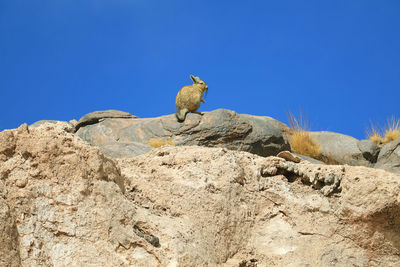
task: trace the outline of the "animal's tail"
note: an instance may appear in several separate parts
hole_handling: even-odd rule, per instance
[[[175,114],[179,122],[183,122],[185,120],[186,116],[189,111],[187,108],[184,108],[180,110],[177,110]]]

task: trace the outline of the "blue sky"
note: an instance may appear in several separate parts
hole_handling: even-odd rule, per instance
[[[209,86],[209,92],[199,111],[208,111],[220,108],[232,109],[239,113],[270,116],[287,123],[286,111],[297,113],[302,109],[313,130],[326,130],[343,133],[362,139],[371,120],[382,125],[390,116],[400,116],[400,1],[335,0],[285,1],[256,0],[252,1],[114,0],[89,0],[27,1],[0,1],[0,130],[14,128],[25,122],[29,124],[42,119],[65,120],[78,119],[85,114],[97,110],[116,109],[129,112],[140,117],[154,117],[173,113],[175,109],[175,96],[180,87],[191,83],[190,74],[201,77]]]

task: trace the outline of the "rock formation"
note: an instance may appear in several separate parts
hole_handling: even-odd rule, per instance
[[[279,157],[259,154],[287,150],[282,124],[267,117],[261,118],[222,110],[217,112],[230,119],[235,126],[228,129],[230,121],[220,121],[212,115],[189,114],[181,128],[168,123],[169,116],[147,120],[135,118],[109,118],[81,127],[76,134],[74,123],[60,122],[42,122],[30,127],[22,125],[17,129],[0,132],[0,266],[280,266],[397,266],[400,261],[400,175],[382,170],[359,166],[339,165],[334,166],[313,163],[286,152]],[[152,148],[140,155],[111,157],[103,154],[104,144],[129,146],[131,142],[145,144],[147,135],[162,137],[161,133],[172,137],[179,146]],[[394,143],[383,151],[393,167],[398,146]],[[80,136],[88,137],[91,131],[99,134],[91,141],[99,143],[94,145],[82,140]],[[253,138],[269,132],[273,132],[257,143]],[[266,131],[259,125],[267,125]],[[212,131],[212,122],[217,128]]]
[[[280,151],[289,149],[289,144],[282,133],[289,128],[282,123],[269,117],[261,117],[239,114],[233,111],[223,109],[219,109],[211,112],[207,112],[203,115],[192,113],[188,114],[184,123],[177,122],[175,115],[171,115],[154,118],[142,119],[132,118],[128,119],[114,118],[104,118],[101,122],[84,127],[80,127],[77,132],[77,135],[87,142],[100,148],[106,155],[111,156],[116,155],[120,157],[132,156],[145,153],[153,148],[147,144],[152,139],[172,140],[175,145],[195,145],[211,147],[224,147],[234,150],[246,151],[263,156],[275,155]]]
[[[288,134],[291,132],[288,126],[270,117],[241,114],[225,109],[219,109],[203,114],[188,114],[185,123],[178,123],[173,115],[140,119],[128,113],[114,110],[93,112],[82,117],[78,123],[72,121],[70,125],[75,125],[76,134],[89,143],[98,147],[107,156],[114,158],[120,158],[145,154],[154,148],[149,143],[153,140],[167,141],[177,146],[196,145],[210,147],[224,147],[232,150],[245,151],[262,156],[273,156],[282,151],[289,150]],[[359,140],[343,134],[325,131],[311,133],[312,138],[321,145],[321,156],[335,163],[379,168],[400,174],[400,139],[392,141],[381,148],[369,140]],[[44,121],[33,124],[34,128]],[[314,159],[306,159],[316,163]]]

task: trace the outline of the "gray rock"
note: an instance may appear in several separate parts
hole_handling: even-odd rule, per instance
[[[251,115],[243,114],[239,116],[247,121],[252,127],[251,131],[246,138],[246,142],[243,144],[246,149],[240,149],[242,150],[262,156],[272,156],[276,155],[281,151],[290,150],[290,146],[283,133],[287,132],[289,129],[289,127],[282,123],[270,117],[264,116],[257,116]]]
[[[397,139],[392,141],[388,143],[383,145],[379,153],[378,157],[377,162],[374,166],[376,168],[384,169],[385,170],[396,173],[400,173],[400,138]]]
[[[151,140],[157,139],[164,140],[170,140],[176,145],[194,145],[212,147],[224,147],[233,150],[245,151],[264,156],[276,155],[279,152],[290,148],[282,133],[282,129],[288,128],[287,126],[269,117],[263,117],[237,114],[236,112],[224,109],[219,109],[210,112],[206,112],[202,114],[189,113],[183,123],[177,122],[175,115],[169,115],[156,118],[152,118],[129,120],[117,118],[106,118],[95,124],[87,125],[79,129],[77,133],[81,138],[93,145],[101,147],[114,142],[147,144]]]
[[[362,154],[365,159],[372,163],[376,163],[379,152],[379,148],[377,144],[374,142],[370,140],[360,140],[357,144],[357,145],[360,150]]]
[[[347,135],[332,132],[324,131],[318,132],[311,132],[312,138],[318,142],[321,146],[321,155],[334,161],[339,164],[346,164],[356,166],[371,166],[370,162],[364,158],[362,151],[358,147],[359,140]]]
[[[101,120],[107,118],[122,118],[129,119],[136,118],[138,117],[127,112],[115,110],[106,110],[104,111],[97,111],[84,115],[78,122],[75,127],[75,130],[78,131],[80,127],[82,127],[88,125],[97,123]]]

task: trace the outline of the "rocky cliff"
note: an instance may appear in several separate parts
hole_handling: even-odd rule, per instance
[[[284,132],[286,126],[271,118],[237,114],[231,111],[222,110],[202,116],[190,113],[184,124],[175,125],[168,116],[150,120],[109,115],[78,124],[63,122],[39,122],[29,127],[25,124],[14,130],[0,132],[0,266],[265,266],[398,266],[400,259],[400,174],[364,166],[326,165],[303,160],[289,153],[276,154],[288,147]],[[154,137],[173,139],[175,146],[152,148],[145,143]],[[398,146],[391,144],[396,148],[383,150],[393,158]],[[216,113],[223,113],[223,123]],[[392,166],[396,167],[396,160],[391,160]],[[357,157],[349,155],[351,161]]]

